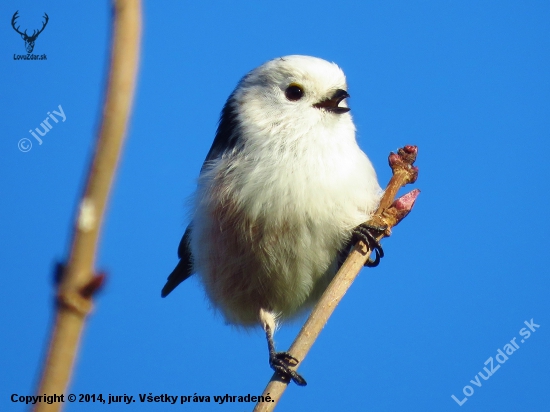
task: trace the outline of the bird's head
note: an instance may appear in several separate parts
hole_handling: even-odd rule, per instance
[[[256,136],[276,135],[280,137],[287,135],[298,137],[320,126],[325,130],[342,127],[354,130],[349,110],[345,99],[349,97],[345,76],[341,69],[335,64],[316,57],[293,55],[271,60],[248,73],[241,81],[230,99],[244,133]]]

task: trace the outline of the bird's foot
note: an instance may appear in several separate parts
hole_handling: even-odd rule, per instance
[[[366,223],[362,223],[353,229],[352,234],[352,241],[355,243],[360,240],[366,244],[371,251],[375,253],[375,257],[373,261],[370,257],[364,265],[368,267],[374,267],[378,265],[382,257],[384,257],[384,253],[381,245],[377,238],[379,236],[387,229],[385,226],[377,226]]]
[[[289,380],[291,379],[293,382],[300,386],[305,386],[308,384],[303,377],[290,367],[296,366],[300,362],[288,352],[272,352],[270,354],[269,363],[272,369],[280,374]]]

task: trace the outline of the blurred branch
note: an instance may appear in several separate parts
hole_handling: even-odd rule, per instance
[[[122,148],[133,99],[138,64],[141,28],[141,5],[139,0],[115,0],[113,7],[113,33],[109,76],[101,126],[84,193],[77,214],[69,258],[60,276],[57,293],[57,310],[47,357],[44,363],[38,394],[61,395],[66,391],[70,378],[81,335],[86,319],[92,308],[92,298],[103,282],[104,275],[94,275],[94,265],[100,231],[107,202]],[[40,401],[35,407],[34,411],[58,411],[63,403],[49,404]]]
[[[334,310],[349,288],[370,255],[370,251],[364,242],[359,240],[311,313],[289,350],[290,354],[300,361],[304,359]],[[368,223],[380,227],[387,227],[384,233],[379,236],[378,240],[391,234],[391,228],[398,224],[411,210],[419,193],[418,188],[394,201],[396,195],[399,189],[407,184],[415,182],[418,174],[418,168],[412,165],[416,159],[417,151],[417,146],[406,146],[398,150],[397,154],[391,153],[388,160],[393,173],[377,210]],[[272,411],[281,397],[289,382],[275,372],[263,393],[264,398],[269,396],[270,402],[258,402],[253,412],[265,412]]]

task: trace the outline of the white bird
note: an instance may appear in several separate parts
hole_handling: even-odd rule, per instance
[[[198,274],[213,306],[221,312],[228,323],[247,327],[261,325],[267,335],[270,367],[302,386],[306,381],[292,368],[299,362],[286,352],[274,352],[273,334],[279,322],[300,315],[317,301],[335,275],[353,240],[362,239],[376,252],[375,266],[383,253],[372,232],[377,229],[364,224],[378,205],[382,193],[372,164],[356,142],[355,127],[345,100],[348,96],[345,74],[337,65],[315,57],[292,55],[271,60],[248,73],[238,84],[223,108],[215,139],[201,170],[195,195],[191,221],[179,245],[180,262],[170,275],[162,291],[163,298],[194,272]]]

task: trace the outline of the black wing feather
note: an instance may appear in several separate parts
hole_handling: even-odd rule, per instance
[[[220,157],[225,153],[232,150],[236,145],[238,140],[237,125],[237,115],[235,106],[236,104],[232,93],[228,99],[222,110],[219,123],[213,143],[208,153],[201,169],[201,173],[203,172],[208,163]]]
[[[209,151],[201,169],[201,173],[208,167],[208,163],[218,158],[235,147],[238,139],[236,134],[237,117],[235,107],[235,102],[232,94],[228,99],[222,110],[219,123],[214,141]],[[161,292],[161,296],[165,297],[170,293],[181,283],[193,274],[193,259],[189,245],[192,227],[192,222],[187,228],[180,242],[178,249],[178,256],[180,260],[176,267],[169,276],[167,281]]]
[[[178,256],[180,260],[176,267],[168,277],[167,281],[161,292],[161,296],[165,297],[181,283],[193,274],[193,260],[190,249],[189,240],[190,242],[191,225],[189,225],[186,230],[180,242],[178,249]]]

